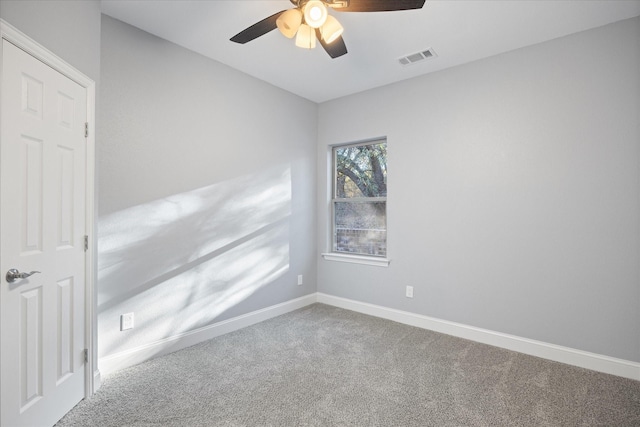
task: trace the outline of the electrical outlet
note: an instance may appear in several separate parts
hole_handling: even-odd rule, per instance
[[[297,283],[298,285],[302,285],[303,283],[303,275],[298,275]]]
[[[132,312],[130,313],[122,314],[120,318],[120,330],[122,331],[126,330],[131,329],[134,327],[134,313]]]
[[[406,297],[409,298],[413,298],[413,287],[411,286],[406,286]]]

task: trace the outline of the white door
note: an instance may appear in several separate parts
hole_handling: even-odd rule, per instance
[[[3,39],[2,58],[0,160],[0,340],[1,426],[51,426],[84,397],[85,389],[84,351],[85,345],[85,197],[86,148],[85,127],[87,110],[86,89]],[[11,283],[6,276],[11,268],[23,273],[38,272],[27,278],[19,278]]]

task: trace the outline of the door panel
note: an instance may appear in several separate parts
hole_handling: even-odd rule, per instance
[[[21,349],[20,353],[21,380],[21,395],[20,410],[23,411],[42,397],[43,381],[42,369],[43,365],[42,341],[43,337],[42,330],[43,324],[42,301],[42,288],[38,287],[27,291],[21,292],[20,297],[22,318],[18,321],[20,328],[20,337]]]
[[[40,253],[42,249],[43,237],[42,233],[43,205],[43,197],[42,193],[43,189],[43,141],[23,134],[20,137],[20,156],[18,161],[22,165],[23,175],[20,177],[18,198],[21,215],[25,220],[22,224],[22,256],[27,256],[34,253]]]
[[[73,313],[73,277],[69,277],[57,282],[57,292],[58,312],[60,313],[58,317],[57,334],[58,341],[57,350],[57,385],[66,380],[67,376],[73,373],[73,328],[74,330],[72,311]]]
[[[1,425],[14,426],[52,425],[84,397],[85,383],[84,355],[85,341],[85,260],[84,246],[85,220],[86,140],[83,132],[86,119],[86,89],[3,39],[2,60],[2,125],[0,147],[0,341]],[[11,267],[23,272],[39,271],[29,277],[9,283],[4,276]]]

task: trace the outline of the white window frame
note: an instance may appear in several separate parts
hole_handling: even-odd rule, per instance
[[[344,203],[346,199],[339,199],[336,197],[337,191],[337,178],[336,174],[337,154],[337,149],[344,148],[367,145],[373,145],[383,143],[388,144],[386,137],[381,137],[368,140],[344,144],[338,144],[329,146],[330,154],[328,157],[330,165],[331,171],[328,175],[331,181],[330,185],[331,191],[329,195],[329,202],[330,206],[328,224],[329,235],[328,244],[330,251],[321,254],[325,260],[384,267],[388,267],[390,262],[388,240],[388,206],[387,197],[365,197],[349,199],[348,203],[360,203],[385,202],[386,230],[386,256],[382,256],[342,252],[338,252],[336,247],[337,243],[337,233],[335,221],[335,209],[336,203]]]

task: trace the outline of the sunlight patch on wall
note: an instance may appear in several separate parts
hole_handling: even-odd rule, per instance
[[[291,179],[289,166],[278,166],[262,172],[227,181],[130,208],[99,218],[98,267],[98,336],[101,357],[213,323],[218,316],[286,273],[289,266],[289,234],[291,210]],[[119,315],[135,311],[136,328],[123,332],[119,331]]]

